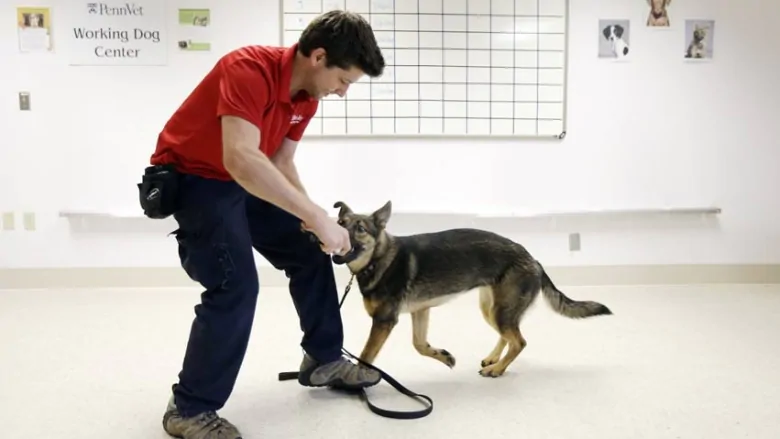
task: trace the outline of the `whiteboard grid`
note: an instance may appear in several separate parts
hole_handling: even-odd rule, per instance
[[[345,98],[329,97],[321,100],[319,110],[307,129],[307,136],[373,137],[466,136],[564,138],[566,130],[566,99],[568,0],[281,0],[282,44],[288,46],[295,43],[308,23],[323,12],[335,9],[344,9],[361,14],[371,23],[387,64],[384,75],[376,79],[366,78],[351,86]]]

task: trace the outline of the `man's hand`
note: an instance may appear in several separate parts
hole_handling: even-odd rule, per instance
[[[322,210],[317,219],[312,222],[312,224],[302,223],[302,229],[312,233],[317,236],[321,243],[321,247],[323,251],[329,254],[336,254],[343,255],[351,249],[351,245],[347,231],[328,216],[327,212]],[[276,167],[290,182],[295,187],[303,194],[307,195],[299,176],[293,159],[297,148],[298,142],[285,137],[280,148],[271,160]]]
[[[351,248],[351,244],[348,232],[345,228],[340,225],[333,219],[328,216],[327,212],[323,210],[321,214],[311,224],[303,223],[302,228],[315,234],[321,242],[321,247],[324,252],[328,254],[332,254],[345,255]]]

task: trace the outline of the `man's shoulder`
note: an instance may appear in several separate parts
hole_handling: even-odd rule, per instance
[[[259,69],[268,70],[269,72],[277,70],[276,68],[281,64],[283,55],[285,51],[284,47],[271,46],[265,45],[250,45],[237,48],[229,52],[222,56],[219,62],[222,66],[230,65],[237,62],[255,66]]]
[[[282,80],[280,67],[283,61],[284,48],[280,47],[257,45],[239,47],[227,53],[220,58],[216,71],[220,78],[229,78],[232,83],[241,83],[246,87],[265,87],[266,92],[270,95],[275,95],[274,91],[280,86]]]

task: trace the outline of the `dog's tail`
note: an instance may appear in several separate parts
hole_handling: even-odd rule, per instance
[[[564,316],[574,319],[586,318],[601,315],[611,315],[612,311],[607,307],[600,303],[592,301],[575,301],[568,297],[557,288],[542,267],[541,282],[541,290],[551,306],[555,311]]]

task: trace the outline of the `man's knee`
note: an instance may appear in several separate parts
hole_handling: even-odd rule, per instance
[[[257,276],[252,248],[247,236],[246,240],[242,241],[235,231],[228,230],[229,224],[213,228],[212,233],[203,233],[199,230],[178,229],[174,233],[179,246],[179,254],[182,266],[192,279],[203,284],[206,289],[225,287],[229,285],[257,284]]]
[[[218,290],[224,296],[236,291],[242,295],[256,296],[259,284],[248,225],[243,205],[243,194],[231,186],[221,186],[222,182],[215,182],[196,180],[197,185],[193,183],[191,196],[202,195],[196,202],[174,215],[180,227],[174,233],[179,246],[179,254],[182,266],[191,279],[198,282],[209,292]]]

